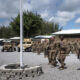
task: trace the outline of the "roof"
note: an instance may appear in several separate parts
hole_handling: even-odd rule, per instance
[[[59,35],[64,34],[64,35],[73,34],[80,34],[80,29],[72,29],[70,30],[64,30],[53,33],[51,34],[55,35]]]
[[[0,41],[3,41],[5,39],[0,39]]]
[[[11,40],[9,39],[4,39],[3,42],[11,42]]]
[[[15,40],[16,39],[20,39],[20,37],[13,37],[9,39]]]
[[[47,39],[53,37],[53,35],[38,35],[40,36],[36,36],[33,38],[43,39]]]

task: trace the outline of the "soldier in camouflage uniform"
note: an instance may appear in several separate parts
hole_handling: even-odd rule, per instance
[[[58,44],[54,42],[53,45],[53,47],[50,52],[51,58],[51,63],[55,68],[57,65],[57,60],[56,62],[57,54],[57,50],[58,50],[56,45]]]
[[[49,63],[47,64],[51,64],[51,52],[50,54],[51,48],[51,42],[49,40],[49,43],[46,42],[44,50],[44,56],[47,57],[48,57],[48,59]]]
[[[75,53],[76,50],[75,49],[76,44],[75,41],[71,41],[70,44],[71,52],[74,53]]]
[[[77,56],[78,59],[80,59],[80,42],[78,40],[74,43],[76,44],[74,45]]]
[[[50,52],[51,48],[50,44],[49,44],[46,49],[46,53],[45,54],[47,55],[49,63],[47,64],[51,64],[51,57]]]
[[[64,69],[65,67],[65,63],[64,62],[66,57],[66,53],[67,49],[66,44],[67,43],[66,40],[65,41],[62,35],[61,37],[60,40],[61,38],[60,45],[60,52],[59,50],[57,58],[59,62],[61,65],[59,68],[60,69]]]
[[[39,45],[41,45],[40,41],[38,41],[37,48],[37,54],[40,54],[41,52],[41,46]]]
[[[44,57],[48,57],[48,53],[49,43],[46,41],[45,41],[43,46],[44,50],[43,49],[44,55]]]
[[[36,43],[34,42],[33,41],[32,48],[32,49],[33,54],[36,50],[35,45],[36,47]]]
[[[57,63],[56,59],[57,55],[56,44],[55,37],[52,42],[52,39],[48,47],[48,56],[49,64],[53,65],[55,67]]]

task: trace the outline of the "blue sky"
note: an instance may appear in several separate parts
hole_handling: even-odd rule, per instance
[[[57,23],[61,26],[63,26],[63,29],[80,29],[80,0],[22,0],[23,2],[23,11],[28,11],[26,10],[31,11],[33,11],[34,13],[38,12],[36,13],[40,14],[43,19],[48,21]],[[8,26],[10,22],[12,17],[14,17],[12,18],[16,17],[19,12],[19,0],[7,0],[3,1],[5,0],[0,0],[0,25],[4,25]]]

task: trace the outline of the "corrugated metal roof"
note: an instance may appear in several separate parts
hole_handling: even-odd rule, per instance
[[[55,35],[66,34],[64,35],[71,34],[80,34],[80,29],[73,29],[69,30],[64,30],[53,33],[51,34]]]

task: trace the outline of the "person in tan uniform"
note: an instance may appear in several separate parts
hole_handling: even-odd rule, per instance
[[[65,69],[65,63],[64,62],[66,57],[66,53],[67,49],[66,44],[67,43],[66,40],[65,41],[62,35],[60,38],[61,39],[60,44],[60,52],[59,50],[57,58],[59,62],[59,63],[62,65],[58,68],[62,70],[63,69]]]
[[[41,45],[40,41],[38,41],[37,48],[37,54],[39,55],[41,52]]]
[[[77,40],[75,43],[74,48],[75,46],[75,51],[77,55],[77,58],[80,59],[80,42]]]
[[[52,47],[53,47],[50,52],[51,58],[51,65],[55,67],[57,66],[57,59],[56,61],[57,55],[57,50],[58,50],[56,45],[58,44],[55,42],[54,42]]]
[[[48,58],[49,63],[47,64],[51,64],[51,56],[50,52],[51,48],[50,44],[49,44],[46,49],[46,53]]]
[[[35,46],[36,48],[36,42],[34,41],[32,45],[32,52],[34,53],[36,50]]]
[[[44,57],[48,57],[48,53],[49,43],[45,42],[44,47]]]
[[[48,56],[49,64],[50,64],[55,67],[56,67],[57,63],[56,59],[57,55],[56,43],[55,38],[55,36],[52,42],[52,39],[48,47]]]

